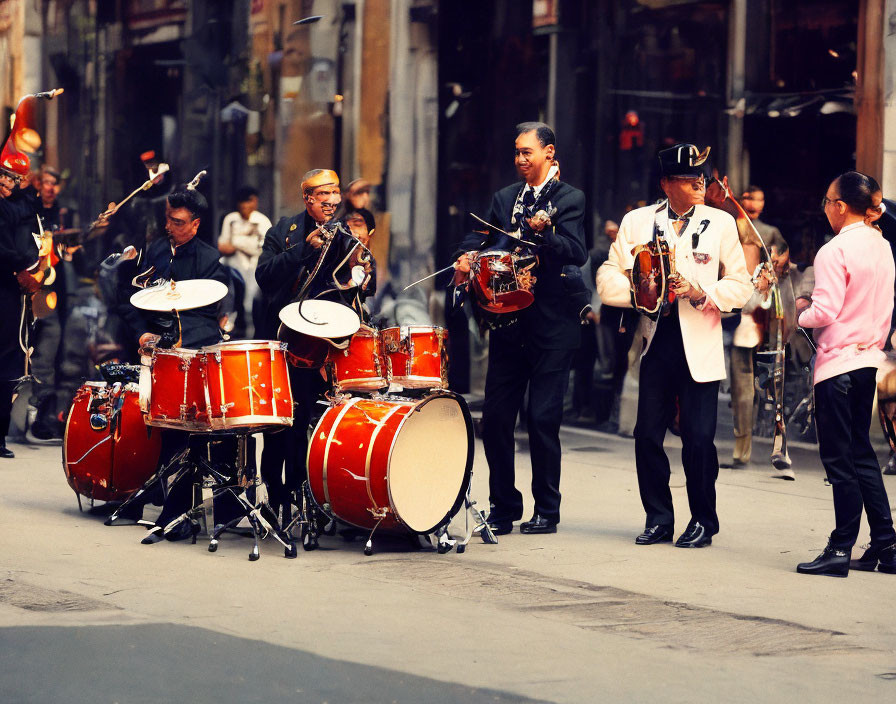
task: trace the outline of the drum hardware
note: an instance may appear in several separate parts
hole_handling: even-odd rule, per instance
[[[91,429],[98,431],[103,430],[107,428],[109,423],[108,419],[105,415],[98,413],[94,413],[90,415],[90,420],[89,420]]]
[[[483,309],[491,313],[501,314],[518,312],[530,306],[534,301],[534,294],[532,290],[537,280],[532,271],[537,263],[537,257],[533,255],[519,255],[511,252],[494,250],[477,253],[472,262],[469,277],[469,282],[477,303]]]

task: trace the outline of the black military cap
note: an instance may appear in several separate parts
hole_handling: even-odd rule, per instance
[[[661,177],[680,176],[694,177],[704,175],[703,163],[707,161],[710,150],[710,146],[701,152],[694,144],[680,143],[658,152]]]

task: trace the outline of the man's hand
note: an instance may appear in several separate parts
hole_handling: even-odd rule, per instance
[[[678,297],[693,300],[699,299],[705,295],[698,287],[694,286],[682,276],[679,275],[669,279],[669,289]]]
[[[712,207],[721,208],[728,195],[729,188],[727,176],[723,176],[721,184],[715,178],[708,181],[705,194],[705,204]]]
[[[325,240],[321,234],[321,230],[317,229],[306,237],[306,241],[309,245],[315,249],[320,249],[323,245]]]
[[[454,281],[454,285],[457,286],[462,284],[466,281],[467,277],[471,270],[472,262],[473,258],[476,254],[476,252],[466,252],[458,258],[454,265],[455,270]]]
[[[544,229],[552,224],[551,219],[545,211],[541,210],[534,215],[526,220],[526,221],[534,233],[541,233]]]
[[[797,314],[797,318],[800,313],[811,306],[811,299],[804,297],[798,297],[795,302]]]

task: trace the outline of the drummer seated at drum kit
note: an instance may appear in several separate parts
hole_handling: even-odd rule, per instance
[[[227,283],[229,279],[219,260],[220,254],[213,246],[195,238],[202,218],[208,211],[207,200],[193,186],[176,188],[168,197],[166,205],[166,230],[168,237],[150,242],[138,266],[139,272],[133,281],[169,280],[173,282],[200,279]],[[219,343],[221,339],[216,303],[174,313],[153,313],[128,304],[121,314],[135,332],[140,332],[137,344],[145,352],[154,347],[167,348],[180,347],[194,349]],[[172,487],[164,503],[160,515],[142,542],[149,544],[162,540],[164,527],[192,507],[192,482],[183,481]],[[162,433],[162,445],[158,468],[163,468],[190,443],[190,434],[185,430],[166,429]],[[163,535],[170,540],[179,540],[194,535],[197,526],[184,521]],[[117,517],[140,521],[144,506],[136,501]],[[221,505],[217,516],[231,513]],[[224,456],[230,448],[215,448]]]

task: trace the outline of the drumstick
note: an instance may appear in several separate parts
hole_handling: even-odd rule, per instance
[[[412,283],[405,287],[402,291],[405,291],[414,286],[420,283],[436,276],[442,273],[455,268],[455,264],[453,262],[452,264],[439,270],[424,277]]]

